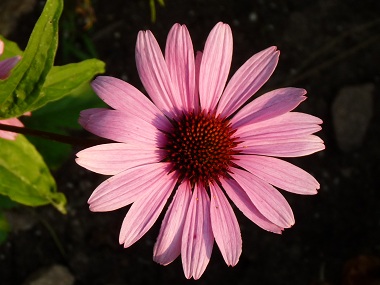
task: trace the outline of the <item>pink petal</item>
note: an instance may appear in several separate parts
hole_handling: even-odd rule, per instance
[[[181,104],[180,94],[178,94],[172,84],[170,74],[160,48],[153,34],[149,31],[140,31],[138,35],[135,52],[137,69],[141,80],[150,97],[156,106],[170,118],[179,114],[181,110],[179,108]]]
[[[88,201],[90,205],[90,210],[95,212],[106,211],[111,211],[125,206],[134,202],[144,196],[149,192],[154,192],[160,189],[169,187],[174,179],[174,173],[168,174],[170,164],[166,163],[153,163],[132,168],[113,176],[102,183],[95,189]]]
[[[186,217],[191,197],[191,187],[189,182],[183,182],[178,188],[172,202],[169,207],[162,222],[158,238],[155,244],[153,257],[154,261],[162,265],[166,265],[172,262],[180,255],[181,249],[181,242],[185,219]]]
[[[247,171],[234,168],[232,171],[231,175],[244,190],[251,200],[255,205],[260,212],[269,220],[273,223],[281,227],[286,228],[291,227],[294,223],[294,218],[293,213],[289,205],[285,199],[278,190],[277,190],[267,182],[263,181]]]
[[[199,50],[196,54],[195,61],[195,79],[196,83],[195,88],[195,95],[197,98],[198,105],[195,105],[194,111],[197,112],[198,112],[200,105],[199,100],[200,102],[199,95],[199,79],[200,67],[202,60],[203,53],[200,51]]]
[[[238,128],[235,134],[238,137],[242,140],[248,139],[263,138],[293,138],[297,136],[305,136],[319,131],[322,128],[318,125],[323,122],[319,118],[312,116],[308,114],[295,112],[289,112],[274,118],[256,123],[249,124]]]
[[[21,59],[20,55],[3,60],[4,61],[0,61],[0,80],[2,79],[6,79],[9,75],[10,72],[16,65]]]
[[[263,229],[274,233],[281,234],[283,228],[276,225],[271,222],[258,211],[257,207],[253,204],[251,200],[246,193],[235,180],[229,179],[221,179],[220,181],[224,189],[229,197],[242,213],[249,219]]]
[[[121,110],[141,118],[161,130],[168,131],[171,124],[163,114],[146,96],[133,86],[126,82],[119,79],[107,76],[98,76],[91,84],[94,90],[103,101],[114,109]]]
[[[0,124],[2,124],[12,126],[22,127],[24,126],[19,119],[15,118],[8,118],[10,119],[0,120]],[[0,131],[0,138],[1,138],[9,140],[15,140],[18,134],[17,133],[1,130]]]
[[[243,142],[239,144],[236,148],[236,150],[240,151],[244,154],[251,154],[272,156],[285,157],[296,157],[308,155],[319,151],[325,149],[323,142],[319,137],[312,135],[305,136],[297,136],[293,138],[270,137],[252,138],[245,138]]]
[[[162,160],[165,154],[163,150],[155,148],[141,147],[141,145],[136,145],[120,143],[110,143],[108,144],[103,144],[88,148],[77,153],[76,162],[83,167],[88,169],[94,172],[106,175],[115,175],[125,170],[136,166],[158,162]]]
[[[157,183],[161,186],[156,185],[147,191],[145,195],[135,202],[132,205],[123,221],[119,237],[119,243],[124,245],[124,249],[132,245],[138,240],[150,229],[157,219],[162,211],[177,181],[171,177],[171,179],[160,179],[166,182],[165,184]]]
[[[226,24],[219,22],[211,31],[206,41],[201,63],[200,67],[199,86],[200,103],[203,110],[210,111],[214,111],[225,86],[229,72],[231,63],[233,47],[232,33],[230,27]]]
[[[225,91],[224,91],[217,108],[217,114],[221,114],[222,117],[227,117],[234,113],[238,109],[253,95],[254,95],[271,76],[278,62],[279,55],[279,51],[276,51],[276,47],[270,47],[254,55],[241,66],[233,76],[227,85]]]
[[[305,95],[307,90],[296,88],[290,88],[285,88],[277,89],[260,96],[244,107],[231,119],[232,126],[235,128],[243,126],[248,124],[255,123],[262,121],[267,120],[274,117],[279,116],[292,110],[297,107],[300,103],[306,99]]]
[[[165,139],[164,134],[151,124],[140,118],[124,111],[103,109],[87,109],[80,113],[79,123],[88,131],[98,136],[119,142],[130,143],[136,145],[142,145],[152,147],[158,147],[164,145]]]
[[[211,204],[210,209],[212,230],[215,237],[215,240],[220,250],[225,261],[228,266],[234,266],[238,263],[242,250],[242,241],[239,224],[229,202],[218,185],[210,184]]]
[[[275,186],[290,192],[307,195],[316,194],[320,186],[316,179],[307,172],[296,166],[287,162],[276,158],[251,155],[236,155],[237,160],[236,164],[244,168],[261,179]]]
[[[190,203],[183,230],[181,255],[184,273],[189,280],[192,276],[195,280],[199,279],[205,270],[209,262],[212,251],[214,239],[211,226],[210,211],[210,200],[204,187],[199,185],[195,185]]]
[[[165,57],[173,85],[177,91],[179,96],[178,95],[179,109],[189,112],[193,111],[199,103],[198,95],[195,92],[195,63],[193,45],[187,28],[183,25],[175,24],[170,31],[167,39],[165,51]]]
[[[0,38],[0,56],[3,54],[4,50],[4,43]]]

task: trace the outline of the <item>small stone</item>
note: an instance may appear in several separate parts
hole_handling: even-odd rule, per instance
[[[59,265],[52,265],[52,266],[40,270],[33,274],[28,279],[23,285],[73,285],[75,280],[73,276],[65,266]]]
[[[375,88],[374,84],[363,84],[365,85],[349,86],[345,87],[340,90],[332,105],[332,114],[336,140],[340,149],[344,151],[350,151],[362,145],[366,133],[371,119],[373,116],[373,92]]]

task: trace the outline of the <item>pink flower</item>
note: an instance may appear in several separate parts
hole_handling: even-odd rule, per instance
[[[2,80],[6,79],[9,75],[10,72],[13,68],[19,61],[21,58],[20,56],[17,56],[13,57],[0,61],[0,80]],[[4,43],[1,39],[0,41],[0,56],[3,54],[4,50]]]
[[[192,42],[186,27],[175,23],[168,35],[164,57],[151,31],[141,31],[138,35],[136,49],[136,63],[141,80],[151,100],[130,84],[112,77],[97,77],[92,84],[95,91],[112,109],[90,109],[82,112],[79,121],[86,130],[116,142],[92,147],[78,153],[77,164],[95,172],[112,176],[96,188],[88,201],[92,211],[111,211],[132,204],[122,224],[119,240],[125,247],[129,247],[143,236],[156,221],[171,195],[173,196],[164,217],[154,249],[153,259],[165,266],[181,255],[185,277],[197,279],[202,275],[210,259],[213,246],[215,240],[227,265],[234,266],[238,262],[242,249],[242,241],[238,222],[227,197],[251,220],[265,230],[278,233],[294,224],[294,216],[288,203],[275,187],[298,194],[316,194],[319,184],[309,173],[287,162],[273,157],[294,157],[307,155],[324,149],[323,141],[312,134],[320,130],[321,119],[310,115],[291,111],[306,99],[306,90],[295,88],[282,88],[267,93],[247,104],[247,100],[269,79],[277,64],[279,53],[273,46],[252,56],[234,75],[226,85],[232,56],[232,34],[228,24],[218,23],[208,36],[203,53],[199,53],[194,57]]]
[[[15,57],[9,58],[2,61],[0,61],[0,80],[3,80],[7,78],[12,68],[17,64],[21,57],[17,56]],[[11,119],[0,120],[0,124],[4,124],[9,125],[22,127],[24,125],[16,118],[9,118]],[[0,138],[8,139],[9,140],[13,140],[15,139],[17,135],[16,133],[0,130]],[[3,41],[0,40],[0,57],[3,53],[4,49],[4,45]]]
[[[0,124],[8,125],[13,126],[22,127],[24,126],[20,120],[16,118],[12,118],[8,119],[0,120]],[[0,138],[1,138],[9,140],[15,140],[18,134],[17,133],[1,130],[0,131]]]

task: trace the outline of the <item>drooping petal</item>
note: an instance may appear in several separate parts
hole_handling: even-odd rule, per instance
[[[91,84],[93,89],[102,100],[114,109],[125,111],[127,113],[137,116],[161,130],[168,131],[170,127],[170,123],[160,110],[142,93],[137,88],[122,80],[108,76],[98,76]]]
[[[181,249],[181,243],[184,224],[188,209],[191,197],[191,187],[189,182],[183,182],[178,188],[172,202],[169,207],[162,222],[159,234],[155,244],[153,257],[154,261],[162,265],[166,265],[172,262],[180,255]]]
[[[107,144],[97,145],[83,150],[77,153],[76,162],[83,167],[88,169],[94,172],[106,175],[114,175],[133,167],[141,165],[155,163],[161,161],[164,156],[164,150],[158,149],[157,148],[141,147],[141,145],[136,145],[121,143],[109,143]]]
[[[146,195],[147,192],[155,192],[162,188],[166,188],[172,183],[174,173],[168,174],[169,168],[168,163],[154,163],[135,167],[120,173],[106,180],[95,189],[88,201],[91,211],[111,211],[123,207],[132,203]]]
[[[157,219],[162,211],[171,193],[175,186],[177,180],[172,177],[169,179],[163,179],[159,180],[160,187],[153,187],[148,191],[146,191],[146,195],[140,197],[140,199],[133,203],[126,216],[123,221],[119,237],[119,243],[124,245],[124,249],[132,245],[138,240],[150,229]],[[165,185],[160,183],[166,180]],[[173,176],[169,174],[168,177]]]
[[[8,118],[10,119],[0,120],[0,124],[2,124],[12,126],[22,127],[24,126],[19,119],[15,118]],[[1,138],[9,140],[15,140],[18,134],[17,133],[1,130],[0,131],[0,138]]]
[[[141,81],[153,102],[154,102],[156,106],[170,118],[174,117],[179,114],[180,96],[173,86],[168,68],[160,48],[153,34],[149,31],[139,31],[136,46],[136,62],[137,68]]]
[[[289,112],[284,114],[265,121],[261,121],[257,123],[248,124],[238,128],[235,134],[241,140],[259,138],[263,139],[266,138],[293,138],[297,136],[304,136],[312,134],[322,129],[318,124],[322,124],[322,120],[316,117],[312,116],[308,114],[295,112]]]
[[[296,157],[308,155],[324,149],[326,148],[323,142],[319,137],[312,135],[308,135],[306,136],[297,136],[293,138],[287,138],[289,137],[281,138],[282,137],[276,138],[267,137],[259,138],[247,138],[236,147],[236,150],[240,151],[244,154],[251,154],[272,156],[285,157]]]
[[[220,181],[224,189],[229,197],[241,212],[249,219],[263,229],[274,233],[281,234],[283,228],[275,224],[270,221],[259,212],[257,208],[252,202],[246,193],[235,180],[222,178]]]
[[[201,63],[200,67],[199,84],[199,93],[202,110],[209,111],[214,111],[225,86],[229,72],[232,58],[233,44],[231,28],[226,24],[219,22],[211,31],[206,41]]]
[[[255,123],[279,116],[296,108],[300,103],[306,99],[305,95],[307,90],[296,88],[289,87],[274,90],[263,95],[257,98],[248,104],[239,111],[231,120],[232,126],[236,128],[249,124]]]
[[[279,54],[276,47],[270,47],[254,55],[241,66],[229,81],[217,107],[217,114],[221,114],[222,117],[228,117],[241,107],[244,103],[262,87],[271,76],[278,62]]]
[[[236,155],[237,160],[236,164],[244,168],[261,179],[277,187],[287,191],[299,194],[309,195],[316,194],[320,186],[316,179],[304,170],[294,165],[282,160],[276,158],[252,155]]]
[[[183,25],[175,24],[170,31],[168,35],[165,51],[165,57],[171,78],[173,85],[179,94],[178,101],[180,110],[192,112],[199,103],[198,96],[195,92],[195,63],[193,45],[187,28]]]
[[[0,61],[0,80],[2,79],[6,79],[9,75],[10,72],[16,65],[21,59],[20,55],[3,60],[4,61]]]
[[[212,251],[214,239],[211,226],[210,211],[210,199],[204,187],[199,185],[195,185],[189,207],[184,226],[181,247],[181,255],[184,273],[189,280],[192,276],[195,280],[199,279],[205,270],[209,262]]]
[[[151,147],[159,147],[165,144],[165,138],[162,132],[152,125],[139,117],[117,110],[112,110],[97,108],[99,109],[89,109],[85,110],[80,113],[79,123],[87,130],[92,133],[101,137],[113,140],[119,142],[129,143],[137,145],[143,145]]]
[[[227,265],[230,266],[234,266],[238,263],[242,250],[242,241],[239,224],[231,206],[220,188],[217,184],[210,184],[211,205],[210,207],[211,223],[214,236],[217,244]]]
[[[257,208],[268,220],[277,225],[284,228],[290,228],[294,223],[294,218],[293,213],[288,203],[278,190],[276,190],[273,186],[250,173],[244,170],[233,168],[231,175],[245,191],[246,193]]]

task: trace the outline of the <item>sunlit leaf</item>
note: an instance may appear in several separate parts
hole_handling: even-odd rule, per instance
[[[28,110],[29,106],[37,100],[46,77],[53,65],[58,42],[58,21],[63,8],[63,0],[48,0],[45,5],[44,9],[33,30],[21,61],[14,69],[11,76],[4,80],[0,80],[0,118],[18,117]]]
[[[95,59],[89,59],[78,63],[74,63],[61,66],[54,66],[49,73],[47,77],[44,85],[41,91],[41,94],[37,101],[32,105],[30,110],[37,109],[51,101],[55,101],[69,94],[74,92],[83,85],[83,83],[89,82],[95,75],[104,72],[105,65],[102,61]]]
[[[8,196],[12,200],[25,205],[32,206],[37,206],[51,204],[56,207],[59,211],[65,213],[65,209],[66,199],[63,193],[57,192],[55,181],[42,158],[31,143],[24,137],[24,136],[19,135],[15,141],[0,139],[0,194]]]

